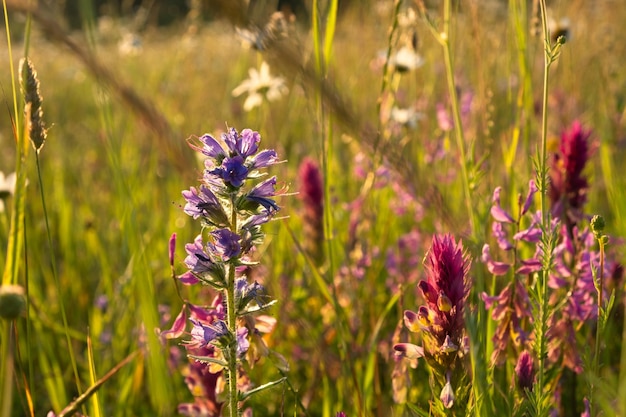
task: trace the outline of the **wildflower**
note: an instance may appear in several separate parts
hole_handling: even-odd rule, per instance
[[[412,46],[403,46],[393,55],[390,58],[389,64],[399,73],[405,73],[416,69],[420,67],[424,64],[424,60],[415,50]]]
[[[569,130],[563,131],[560,138],[559,150],[552,159],[550,174],[550,195],[552,202],[552,211],[555,216],[561,218],[568,226],[569,231],[581,219],[583,206],[586,202],[587,196],[588,182],[583,173],[591,152],[589,140],[592,132],[584,129],[579,121],[575,121]]]
[[[528,351],[524,350],[519,356],[517,363],[515,367],[515,374],[517,385],[517,387],[523,391],[532,390],[533,387],[535,374],[533,358]]]
[[[249,78],[244,81],[231,92],[233,96],[238,97],[244,93],[248,94],[243,107],[245,111],[249,111],[256,107],[261,105],[263,101],[263,95],[269,102],[277,100],[287,93],[288,90],[283,77],[271,77],[269,65],[263,61],[259,71],[253,68],[249,69]]]
[[[202,283],[220,291],[209,308],[200,307],[186,301],[181,312],[176,318],[171,328],[160,333],[162,340],[181,337],[185,332],[187,322],[191,322],[190,339],[182,343],[191,359],[184,378],[195,397],[194,402],[179,405],[179,412],[188,415],[218,416],[225,396],[229,408],[235,409],[240,401],[240,394],[252,388],[244,365],[252,366],[262,355],[267,355],[269,350],[262,340],[262,334],[271,330],[270,320],[257,319],[253,314],[272,305],[262,285],[255,281],[250,283],[244,274],[249,266],[254,264],[250,254],[263,237],[260,226],[270,220],[279,207],[273,198],[276,194],[276,177],[272,177],[246,190],[247,183],[263,176],[258,170],[278,162],[274,150],[259,150],[260,134],[247,128],[240,132],[231,127],[218,140],[207,134],[200,137],[198,144],[189,145],[205,157],[202,181],[199,187],[191,187],[181,193],[186,201],[184,212],[193,218],[200,220],[203,230],[192,242],[185,245],[186,257],[183,261],[189,270],[176,278],[185,285]],[[169,241],[169,261],[173,269],[175,240],[174,234]],[[229,395],[221,395],[226,388]]]
[[[401,108],[394,106],[391,110],[391,120],[392,120],[402,126],[409,128],[416,128],[418,121],[424,119],[424,114],[417,112],[413,107],[405,108]]]
[[[451,235],[434,236],[431,247],[426,256],[424,263],[427,273],[427,279],[419,282],[418,286],[427,304],[420,307],[418,312],[406,311],[404,315],[405,326],[412,332],[420,331],[422,335],[423,347],[407,343],[394,344],[394,349],[398,355],[412,359],[424,357],[436,381],[442,389],[440,399],[445,408],[451,408],[456,402],[462,407],[467,399],[464,388],[455,395],[451,381],[454,381],[457,387],[462,387],[467,377],[464,358],[469,344],[465,334],[464,314],[465,302],[469,293],[469,279],[467,275],[470,265],[470,260],[463,252],[462,242],[456,242]],[[462,392],[462,398],[458,398]]]
[[[455,399],[454,391],[450,382],[449,377],[448,377],[447,381],[442,390],[440,395],[440,399],[446,409],[450,409],[453,406]]]
[[[324,216],[323,184],[320,171],[316,163],[311,158],[305,158],[301,164],[299,170],[300,190],[299,196],[304,207],[304,211],[302,219],[305,237],[304,241],[306,250],[318,264],[322,262],[323,254],[324,232],[323,216]]]

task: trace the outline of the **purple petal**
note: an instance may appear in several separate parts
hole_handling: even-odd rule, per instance
[[[251,170],[254,169],[266,167],[274,164],[278,162],[277,153],[273,150],[263,150],[256,155],[253,159],[250,168]]]
[[[522,267],[521,265],[521,267],[517,269],[516,273],[519,274],[524,275],[539,271],[542,267],[542,264],[540,260],[533,258],[532,258],[528,260],[521,260]]]
[[[500,203],[500,193],[502,188],[498,186],[495,189],[492,198],[492,202],[493,204],[491,210],[491,214],[497,222],[515,223],[515,222],[511,215],[503,209],[501,208]]]
[[[397,353],[398,356],[405,357],[411,360],[420,358],[424,356],[424,351],[423,347],[408,343],[401,343],[394,345],[394,349]]]
[[[160,332],[159,336],[166,339],[179,338],[184,332],[187,319],[186,309],[184,305],[183,308],[174,321],[171,328],[167,330]]]
[[[536,243],[540,241],[542,236],[542,230],[534,225],[529,228],[521,231],[517,233],[513,236],[513,239],[518,241],[520,240],[532,243]]]
[[[200,137],[200,141],[204,144],[204,148],[202,149],[202,153],[207,156],[217,159],[226,155],[224,150],[217,140],[210,135],[206,134]]]
[[[535,181],[531,179],[529,182],[529,191],[527,195],[526,199],[522,208],[521,215],[525,214],[528,211],[533,200],[534,194],[538,191],[538,187],[536,185]]]
[[[199,279],[190,271],[187,272],[177,277],[181,283],[185,284],[186,285],[193,285],[199,282]]]
[[[245,158],[257,152],[258,148],[258,144],[261,140],[259,133],[250,129],[244,129],[241,134],[237,139],[237,150],[242,157]]]
[[[176,237],[177,237],[176,233],[173,233],[170,238],[169,241],[169,260],[170,266],[174,267],[174,259],[176,243]]]

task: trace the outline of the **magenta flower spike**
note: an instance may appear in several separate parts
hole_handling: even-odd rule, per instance
[[[434,377],[433,392],[440,392],[440,406],[446,409],[458,406],[460,411],[465,406],[467,399],[467,384],[469,379],[466,362],[469,345],[465,330],[464,311],[470,287],[469,277],[470,259],[464,252],[461,240],[457,243],[451,235],[435,236],[424,261],[427,279],[419,282],[418,286],[426,302],[415,312],[408,310],[404,312],[404,324],[412,332],[421,334],[422,346],[409,343],[399,343],[394,345],[395,355],[412,360],[423,358],[428,365]]]

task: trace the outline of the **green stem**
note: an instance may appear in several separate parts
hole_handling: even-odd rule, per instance
[[[450,38],[451,0],[444,1],[444,28],[443,32],[440,36],[440,40],[444,50],[446,73],[447,81],[455,127],[454,131],[458,149],[460,154],[460,161],[465,199],[469,216],[470,225],[472,236],[476,237],[476,223],[474,209],[471,197],[471,189],[468,175],[464,133],[461,118],[454,76],[454,69],[452,53],[450,45]]]
[[[556,49],[552,49],[547,21],[547,13],[545,0],[540,0],[542,31],[544,38],[544,70],[542,104],[541,146],[538,164],[538,178],[540,193],[541,208],[544,252],[543,265],[542,269],[538,275],[539,313],[539,331],[537,335],[538,343],[538,393],[542,396],[545,384],[545,361],[547,354],[547,340],[545,335],[548,325],[548,287],[547,282],[552,254],[547,252],[553,249],[547,200],[548,177],[547,166],[547,146],[548,102],[549,73],[550,67],[555,58]]]
[[[600,267],[596,282],[598,294],[597,307],[597,316],[596,337],[594,349],[593,366],[593,376],[594,378],[598,377],[600,365],[600,342],[604,329],[604,314],[608,314],[603,309],[603,282],[604,268],[605,246],[605,242],[604,238],[601,234],[598,238],[600,257]],[[590,415],[594,416],[594,407],[595,403],[594,398],[594,393],[595,387],[594,380],[592,377],[590,384],[590,395],[589,400],[590,404]]]
[[[232,338],[228,345],[226,355],[227,363],[228,397],[229,417],[238,417],[238,399],[237,376],[237,326],[237,321],[235,295],[235,266],[231,263],[228,267],[228,274],[226,290],[227,327]],[[233,198],[231,213],[231,231],[237,234],[237,213],[234,199]]]
[[[2,343],[2,361],[0,378],[2,378],[0,386],[1,389],[0,394],[1,405],[0,406],[0,417],[10,417],[11,413],[13,390],[12,378],[14,362],[13,357],[13,335],[11,330],[14,322],[0,319],[2,324],[3,336],[0,340]]]

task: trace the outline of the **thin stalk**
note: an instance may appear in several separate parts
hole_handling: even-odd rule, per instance
[[[79,374],[73,347],[69,331],[69,327],[65,305],[60,282],[57,272],[55,261],[54,262],[55,257],[51,256],[50,265],[53,276],[56,291],[59,296],[59,303],[62,319],[64,332],[68,349],[70,359],[72,366],[73,374],[78,391],[82,393]],[[53,250],[53,246],[50,228],[49,219],[45,197],[43,182],[41,174],[41,168],[39,158],[39,152],[35,152],[36,165],[37,169],[38,179],[40,186],[40,195],[44,217],[48,245],[51,255]]]
[[[460,161],[464,193],[472,236],[477,236],[476,223],[474,208],[471,197],[471,189],[468,175],[464,133],[461,118],[455,82],[453,59],[450,43],[451,31],[450,32],[451,9],[451,0],[444,1],[444,27],[443,32],[439,37],[442,46],[444,50],[444,55],[446,71],[446,76],[452,109],[453,116],[455,127],[454,131],[458,149],[460,154]]]
[[[226,293],[227,325],[229,332],[233,338],[228,345],[227,360],[228,400],[229,414],[230,417],[238,417],[238,400],[237,377],[237,336],[236,338],[237,326],[236,306],[235,297],[235,267],[231,263],[228,268],[228,275],[225,293]],[[232,201],[231,218],[231,231],[237,234],[237,213],[235,201]]]
[[[540,0],[542,31],[544,39],[544,63],[542,109],[541,140],[541,146],[537,164],[537,172],[540,194],[542,227],[544,236],[542,241],[544,254],[542,269],[538,275],[537,286],[538,290],[539,316],[538,331],[536,335],[538,343],[537,349],[538,366],[537,389],[538,395],[543,395],[546,382],[546,371],[547,341],[545,334],[548,327],[549,312],[548,299],[549,298],[547,281],[551,262],[552,252],[554,248],[552,233],[550,226],[550,217],[548,211],[547,195],[548,181],[547,155],[548,107],[549,73],[551,65],[558,55],[559,43],[553,48],[550,41],[550,36],[547,21],[547,13],[545,0]]]
[[[11,413],[13,392],[13,385],[12,380],[14,363],[13,350],[13,338],[12,331],[13,321],[3,320],[1,321],[2,329],[2,350],[1,352],[2,364],[0,368],[2,372],[0,376],[2,380],[0,399],[2,399],[2,403],[0,406],[0,417],[10,417]]]

